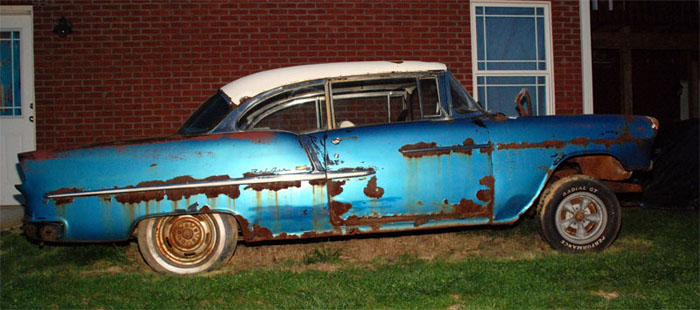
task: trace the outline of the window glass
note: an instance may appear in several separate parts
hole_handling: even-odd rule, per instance
[[[526,88],[531,97],[533,113],[535,115],[543,115],[546,111],[546,76],[488,76],[477,78],[478,92],[490,102],[489,109],[503,113],[508,116],[519,116],[514,100],[521,89]]]
[[[20,31],[2,31],[0,34],[0,116],[5,117],[21,116],[21,107],[20,62],[21,51],[20,50]]]
[[[238,127],[247,130],[279,130],[299,133],[312,132],[325,128],[325,94],[323,84],[314,84],[299,87],[284,91],[266,99],[252,107],[239,121]]]
[[[264,118],[250,129],[265,130],[271,129],[289,131],[298,133],[314,131],[319,129],[317,118],[319,105],[323,106],[325,103],[321,100],[314,100],[299,104],[293,105],[275,112]]]
[[[200,134],[209,132],[221,122],[232,110],[232,106],[225,95],[218,91],[216,94],[206,100],[188,119],[178,131],[181,134]]]
[[[547,108],[552,100],[548,94],[554,94],[551,88],[552,72],[551,59],[547,59],[551,53],[549,25],[550,16],[549,3],[496,3],[476,0],[471,2],[473,11],[472,22],[475,29],[472,38],[476,51],[473,55],[476,96],[485,109],[503,113],[509,116],[518,116],[514,100],[521,89],[527,88],[532,100],[533,114],[538,115],[548,114]]]
[[[347,81],[332,83],[333,105],[336,127],[341,128],[345,127],[419,120],[424,116],[440,115],[438,90],[436,79],[432,77],[418,79],[414,77],[400,78]],[[420,91],[417,89],[420,83]]]
[[[423,117],[440,116],[440,107],[439,94],[437,84],[437,79],[433,78],[424,78],[420,80],[421,98],[421,102],[423,106]]]
[[[458,80],[451,74],[448,75],[449,82],[451,99],[453,108],[456,113],[462,114],[466,114],[481,111],[481,108],[471,96],[464,88]]]

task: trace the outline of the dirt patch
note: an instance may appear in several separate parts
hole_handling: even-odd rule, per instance
[[[384,235],[366,236],[340,239],[323,239],[312,241],[283,242],[272,244],[239,244],[235,254],[227,266],[235,270],[246,270],[258,268],[284,269],[298,271],[311,269],[327,271],[333,271],[344,265],[360,266],[364,265],[369,267],[378,264],[395,262],[406,256],[426,261],[441,260],[455,261],[472,257],[488,257],[498,259],[534,259],[543,255],[548,251],[549,247],[536,233],[528,234],[514,234],[504,231],[474,230],[395,235],[388,236]],[[320,249],[331,251],[340,250],[339,262],[331,263],[304,264],[304,257]]]

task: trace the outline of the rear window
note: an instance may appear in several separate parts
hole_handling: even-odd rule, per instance
[[[206,133],[214,129],[233,109],[231,104],[226,95],[219,91],[204,102],[189,118],[178,131],[179,134],[189,135]]]

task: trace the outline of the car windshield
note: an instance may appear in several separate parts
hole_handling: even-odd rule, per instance
[[[225,94],[219,91],[204,102],[184,124],[178,131],[177,133],[187,135],[207,133],[216,127],[233,109],[233,107]]]
[[[456,78],[448,71],[448,76],[450,87],[450,93],[452,98],[452,102],[453,108],[455,112],[461,114],[465,114],[477,112],[483,112],[482,108],[471,96],[464,88]]]

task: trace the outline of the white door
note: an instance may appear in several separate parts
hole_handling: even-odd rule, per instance
[[[18,153],[35,149],[34,79],[33,56],[33,33],[32,6],[0,6],[0,178],[0,205],[20,205],[16,197],[19,193],[14,186],[21,183],[16,169]]]

